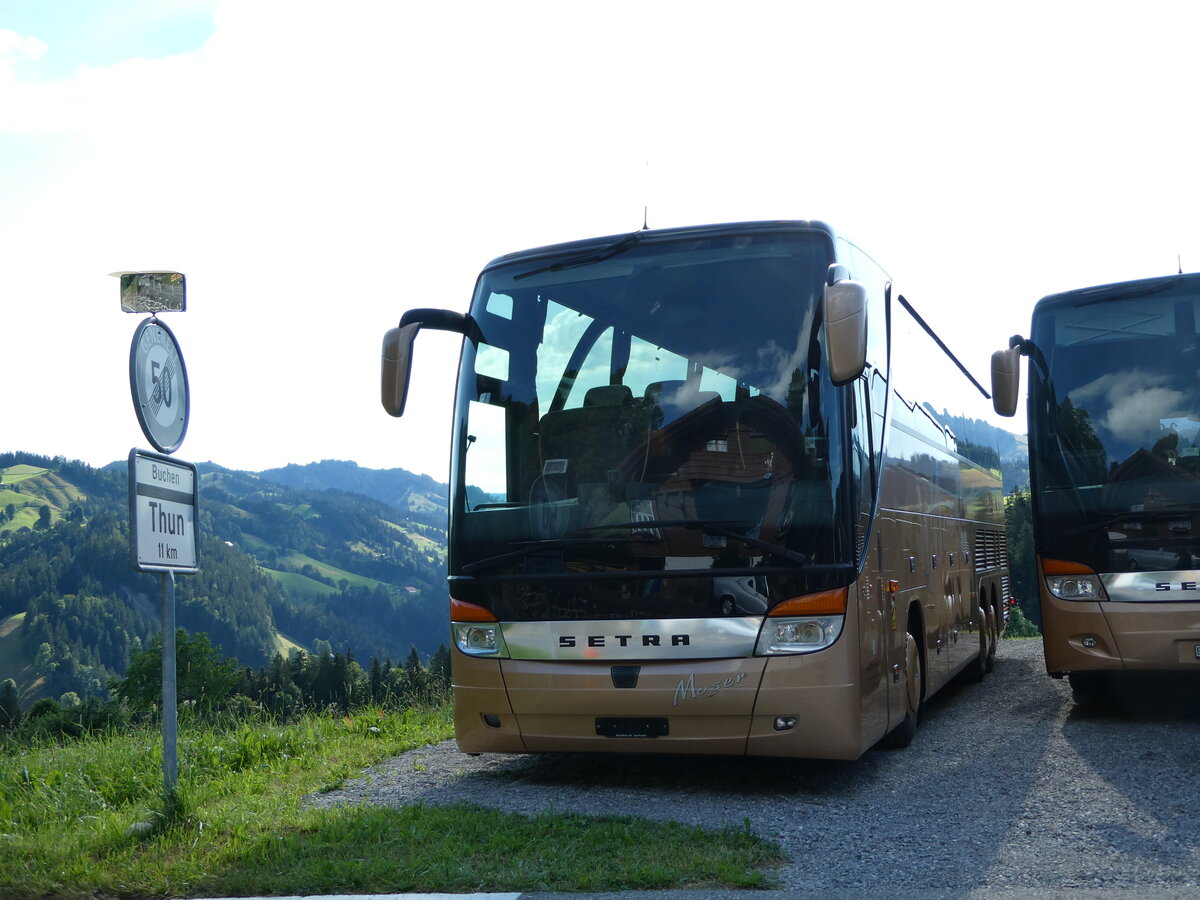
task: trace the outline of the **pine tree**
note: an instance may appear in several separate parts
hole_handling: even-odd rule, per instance
[[[430,678],[436,690],[443,691],[448,691],[452,683],[451,666],[451,658],[448,650],[443,643],[431,658],[429,669]]]
[[[383,687],[384,683],[383,676],[383,669],[378,657],[373,655],[372,659],[369,677],[369,686],[371,703],[381,703],[383,700]]]
[[[19,725],[22,715],[17,689],[14,679],[5,679],[0,688],[0,731],[12,731]]]

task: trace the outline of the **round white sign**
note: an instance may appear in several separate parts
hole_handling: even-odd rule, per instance
[[[141,322],[135,332],[130,353],[130,383],[135,411],[144,434],[154,447],[162,453],[171,453],[180,446],[187,429],[189,410],[189,392],[185,365],[178,344],[170,330],[154,316]]]

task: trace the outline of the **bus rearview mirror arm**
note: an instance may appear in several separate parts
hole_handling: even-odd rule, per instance
[[[411,372],[412,350],[417,332],[423,327],[459,333],[477,345],[482,338],[482,334],[476,322],[471,316],[448,310],[421,308],[407,311],[400,320],[399,326],[388,331],[383,340],[381,367],[381,403],[390,416],[399,417],[403,415]]]

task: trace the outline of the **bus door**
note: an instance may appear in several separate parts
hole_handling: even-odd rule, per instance
[[[858,595],[858,606],[860,614],[859,665],[862,686],[863,722],[864,733],[885,732],[891,711],[895,709],[893,695],[895,691],[892,674],[896,655],[893,624],[894,594],[889,588],[889,580],[882,564],[885,527],[875,528],[873,543],[860,577]]]

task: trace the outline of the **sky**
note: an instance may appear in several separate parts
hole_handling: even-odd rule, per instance
[[[188,310],[161,316],[182,347],[192,396],[188,432],[175,457],[250,470],[333,458],[447,478],[451,400],[459,343],[446,332],[420,334],[407,413],[396,421],[379,404],[381,337],[412,306],[466,310],[477,273],[491,258],[526,247],[650,228],[762,219],[823,219],[851,238],[886,267],[903,293],[986,386],[990,354],[1027,329],[1033,304],[1044,295],[1077,287],[1200,269],[1194,53],[1200,6],[1185,2],[819,2],[439,2],[260,0],[0,0],[0,447],[105,464],[149,446],[138,425],[129,385],[130,344],[141,316],[121,312],[115,271],[165,269],[187,274]],[[999,420],[975,389],[936,379],[923,397],[936,407],[1024,431],[1023,420]]]

